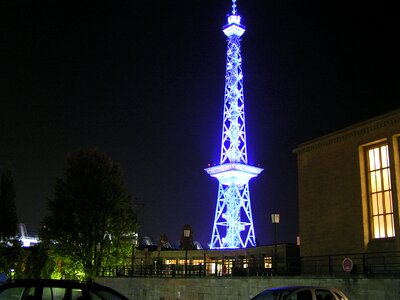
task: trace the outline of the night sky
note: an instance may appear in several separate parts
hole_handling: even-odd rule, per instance
[[[17,217],[31,229],[37,229],[46,212],[46,198],[51,197],[55,179],[62,174],[67,153],[87,146],[100,148],[112,159],[122,165],[126,182],[140,213],[141,233],[152,237],[155,242],[163,232],[172,241],[178,241],[184,223],[192,226],[194,238],[206,246],[210,239],[217,195],[218,181],[208,176],[204,169],[209,164],[219,164],[226,52],[226,38],[221,30],[231,9],[230,0],[112,1],[27,1],[3,3],[0,81],[0,171],[8,168],[15,174]],[[249,164],[265,168],[262,174],[249,182],[256,237],[261,245],[273,243],[273,229],[270,218],[271,212],[279,212],[282,218],[278,230],[278,241],[294,243],[298,233],[296,156],[291,152],[298,144],[400,107],[399,49],[397,45],[399,24],[398,11],[383,1],[334,1],[238,0],[238,11],[247,30],[243,37],[242,50]]]

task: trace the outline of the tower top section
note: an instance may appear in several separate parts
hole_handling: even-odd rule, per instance
[[[238,0],[232,0],[232,14],[235,15],[236,13],[236,1]]]
[[[238,0],[232,0],[232,14],[228,16],[228,24],[223,27],[223,31],[225,35],[229,38],[233,36],[238,36],[238,37],[242,36],[245,31],[245,27],[241,23],[241,17],[237,13],[236,6],[237,8],[236,1]]]

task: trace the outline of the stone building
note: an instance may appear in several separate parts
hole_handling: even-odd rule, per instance
[[[299,208],[300,254],[301,258],[313,256],[360,254],[395,251],[400,251],[400,154],[399,150],[400,128],[400,109],[332,133],[299,145],[293,152],[297,154],[298,168]]]

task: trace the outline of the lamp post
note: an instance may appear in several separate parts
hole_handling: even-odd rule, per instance
[[[157,266],[156,272],[157,270],[157,275],[160,276],[161,272],[162,265],[161,260],[161,251],[162,247],[160,246],[157,247],[158,255],[157,261],[156,268]]]
[[[271,219],[272,223],[274,226],[274,248],[273,267],[273,274],[274,272],[277,276],[278,271],[277,273],[277,225],[279,224],[280,220],[280,214],[274,213],[272,214],[271,215]]]
[[[184,229],[184,236],[185,242],[184,240],[185,250],[185,278],[187,274],[187,258],[188,244],[188,240],[190,236],[190,229]]]
[[[134,277],[134,265],[135,253],[135,249],[137,245],[138,241],[138,234],[136,233],[133,234],[132,245],[132,249],[131,266],[131,276]]]

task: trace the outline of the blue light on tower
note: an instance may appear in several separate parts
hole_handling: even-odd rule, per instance
[[[249,180],[261,173],[263,169],[247,165],[247,157],[244,104],[243,81],[240,40],[246,28],[241,24],[241,19],[236,10],[236,0],[232,0],[232,14],[228,16],[228,23],[223,28],[224,33],[228,38],[223,119],[220,165],[205,169],[209,175],[218,179],[219,185],[215,215],[210,246],[211,249],[221,249],[244,248],[251,246],[256,246],[255,234],[250,201]]]

